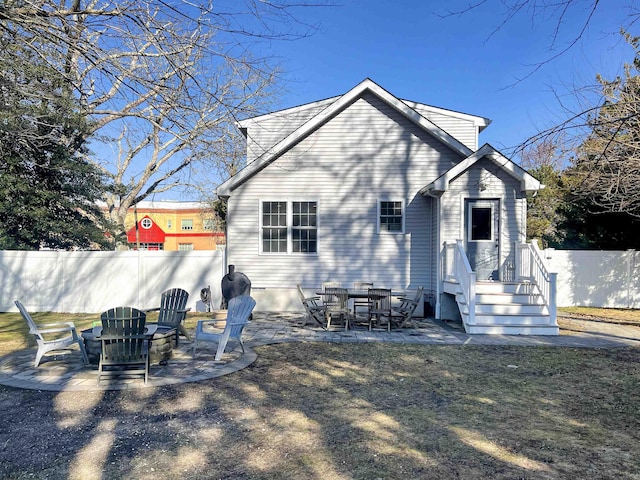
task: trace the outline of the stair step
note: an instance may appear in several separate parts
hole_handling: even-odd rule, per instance
[[[475,286],[476,294],[495,293],[528,294],[537,292],[535,285],[528,283],[515,283],[493,282],[477,282]]]
[[[482,314],[497,315],[548,315],[548,311],[545,305],[534,305],[512,304],[496,304],[476,303],[476,315]]]
[[[469,325],[469,307],[459,285],[453,282],[445,282],[444,292],[454,294],[460,311],[465,331],[472,334],[550,335],[559,335],[558,326],[551,323],[549,311],[535,285],[528,283],[477,282],[475,286],[475,308],[474,323]]]
[[[559,330],[558,326],[548,325],[544,326],[526,325],[511,325],[507,326],[503,325],[485,324],[478,324],[474,325],[464,325],[466,333],[473,334],[491,334],[514,335],[559,335]]]
[[[476,313],[475,318],[475,324],[512,325],[549,325],[550,321],[549,315],[543,314],[530,314],[524,315],[502,314]]]
[[[527,305],[538,304],[542,305],[543,303],[542,297],[538,294],[521,294],[511,293],[498,292],[494,293],[476,293],[476,303],[482,303],[489,304],[493,303],[498,304],[520,304]]]

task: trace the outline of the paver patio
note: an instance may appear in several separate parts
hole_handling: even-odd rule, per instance
[[[467,335],[460,329],[446,323],[432,320],[419,321],[417,327],[390,332],[363,329],[326,331],[314,326],[298,326],[302,318],[302,314],[292,313],[255,312],[253,320],[243,331],[246,351],[243,355],[239,347],[224,355],[221,362],[214,362],[215,349],[208,345],[199,349],[194,360],[191,356],[191,342],[182,339],[168,365],[152,365],[149,380],[146,385],[138,379],[126,379],[97,385],[97,368],[82,366],[79,351],[46,358],[37,369],[32,366],[36,349],[29,348],[0,358],[0,384],[20,388],[57,391],[108,390],[135,389],[206,380],[235,372],[250,365],[258,358],[252,347],[283,342],[314,342],[355,343],[378,342],[435,345],[441,344],[462,345],[548,346],[582,348],[605,348],[631,346],[640,346],[640,328],[615,325],[591,325],[584,331],[565,331],[558,336]]]

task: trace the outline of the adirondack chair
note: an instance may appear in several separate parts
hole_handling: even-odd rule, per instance
[[[142,375],[146,384],[148,379],[149,371],[149,342],[156,327],[146,328],[146,315],[143,311],[130,307],[117,307],[102,313],[101,317],[102,325],[100,336],[102,346],[98,370],[98,386],[103,377]]]
[[[179,342],[179,335],[181,334],[191,341],[191,339],[183,323],[187,313],[191,308],[185,308],[190,294],[185,290],[178,288],[174,288],[162,292],[161,297],[160,307],[143,310],[146,313],[157,311],[159,312],[157,323],[158,326],[168,326],[176,329],[175,340],[176,347]]]
[[[225,327],[222,332],[208,331],[205,326],[215,321],[208,319],[199,320],[196,327],[196,331],[193,343],[193,349],[192,356],[195,358],[198,341],[213,342],[219,343],[215,357],[215,361],[220,361],[223,354],[229,341],[234,340],[239,343],[244,354],[245,349],[241,336],[256,303],[254,299],[246,294],[232,298],[228,303],[228,313]]]
[[[398,306],[393,307],[393,314],[391,318],[391,323],[394,328],[403,328],[404,326],[411,325],[411,321],[418,305],[423,295],[424,287],[419,287],[414,298],[401,298]]]
[[[38,348],[34,363],[34,367],[38,367],[42,358],[46,353],[68,349],[75,344],[79,346],[83,361],[85,365],[89,363],[83,340],[77,333],[75,326],[72,322],[63,322],[43,324],[36,324],[24,306],[20,301],[16,300],[14,302],[23,318],[27,323],[29,327],[29,333],[33,335],[36,341]],[[62,336],[60,334],[67,334]]]
[[[320,297],[317,296],[313,297],[305,297],[302,287],[298,283],[297,287],[299,296],[303,305],[305,309],[307,318],[314,320],[318,324],[324,329],[326,329],[324,321],[325,317],[326,307],[318,303]]]

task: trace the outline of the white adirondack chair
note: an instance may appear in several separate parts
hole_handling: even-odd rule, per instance
[[[256,303],[254,299],[246,294],[232,298],[228,303],[228,313],[225,327],[222,332],[212,332],[205,328],[207,324],[216,323],[210,319],[203,319],[198,321],[193,342],[193,357],[195,358],[197,346],[199,341],[212,342],[218,343],[218,347],[214,361],[220,361],[228,342],[235,339],[240,345],[243,352],[245,351],[241,336],[244,328],[247,324],[252,311]]]
[[[38,348],[35,359],[34,366],[38,367],[43,356],[49,352],[65,350],[77,343],[81,352],[83,361],[85,365],[89,363],[82,338],[77,333],[75,326],[72,322],[63,322],[44,324],[36,324],[24,306],[20,301],[15,300],[15,304],[29,327],[29,331],[34,337],[37,343]]]

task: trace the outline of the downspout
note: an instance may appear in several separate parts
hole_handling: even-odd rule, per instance
[[[435,202],[436,222],[436,297],[436,301],[434,314],[436,319],[441,319],[441,289],[442,280],[441,278],[442,274],[441,233],[440,225],[441,215],[441,206],[440,197],[434,197],[433,198]]]
[[[225,245],[224,254],[224,258],[222,267],[221,278],[225,275],[228,270],[228,266],[229,248],[228,222],[230,213],[229,210],[229,203],[228,205],[229,196],[218,197],[222,201],[223,201],[226,207],[226,212],[224,224]]]

